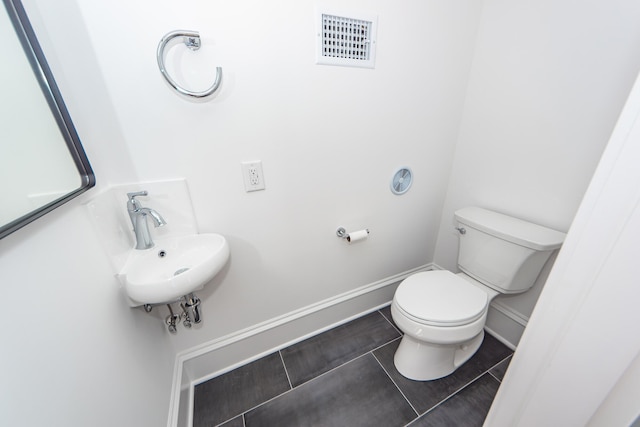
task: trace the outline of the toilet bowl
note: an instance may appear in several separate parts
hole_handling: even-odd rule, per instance
[[[395,368],[406,378],[419,381],[434,380],[451,374],[477,351],[484,339],[484,328],[489,305],[496,295],[521,293],[530,289],[553,251],[560,248],[566,234],[502,214],[476,207],[468,207],[455,212],[459,237],[458,267],[462,272],[457,274],[444,270],[422,272],[411,275],[398,286],[391,307],[393,320],[404,335],[394,357]]]
[[[405,377],[420,381],[437,379],[449,375],[472,356],[481,345],[484,335],[483,330],[490,302],[499,293],[462,274],[457,275],[445,270],[417,273],[404,280],[396,291],[391,307],[392,316],[398,328],[404,332],[404,336],[394,358],[396,369]]]

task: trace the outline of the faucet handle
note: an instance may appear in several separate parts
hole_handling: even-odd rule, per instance
[[[129,201],[133,203],[135,201],[134,198],[138,196],[147,196],[148,194],[149,193],[145,190],[142,191],[134,192],[127,193],[128,198],[129,196]]]
[[[145,190],[142,191],[126,193],[129,198],[129,199],[127,203],[127,207],[130,212],[135,211],[141,208],[140,202],[136,199],[135,198],[135,197],[140,196],[145,196],[149,193]]]

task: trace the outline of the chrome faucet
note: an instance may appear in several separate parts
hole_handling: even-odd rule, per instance
[[[165,226],[166,222],[160,214],[153,209],[142,207],[139,201],[134,197],[148,195],[147,190],[138,192],[126,193],[129,198],[127,205],[127,209],[133,226],[133,230],[136,238],[136,245],[135,249],[142,250],[151,248],[155,245],[150,234],[147,219],[147,215],[151,218],[155,227]]]

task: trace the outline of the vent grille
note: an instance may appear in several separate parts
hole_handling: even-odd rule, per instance
[[[319,17],[317,60],[318,64],[339,65],[373,68],[375,56],[375,18],[371,19],[350,18],[331,14],[321,13]]]
[[[322,17],[323,24],[322,45],[322,56],[353,59],[358,60],[370,60],[370,40],[371,22],[323,14]]]

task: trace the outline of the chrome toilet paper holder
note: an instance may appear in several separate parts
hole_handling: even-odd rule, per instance
[[[347,233],[345,228],[343,227],[339,227],[336,231],[336,235],[340,238],[342,238],[348,241],[349,242],[351,242],[351,239],[349,233]],[[367,236],[370,232],[368,228],[364,230],[365,232],[366,230]]]

